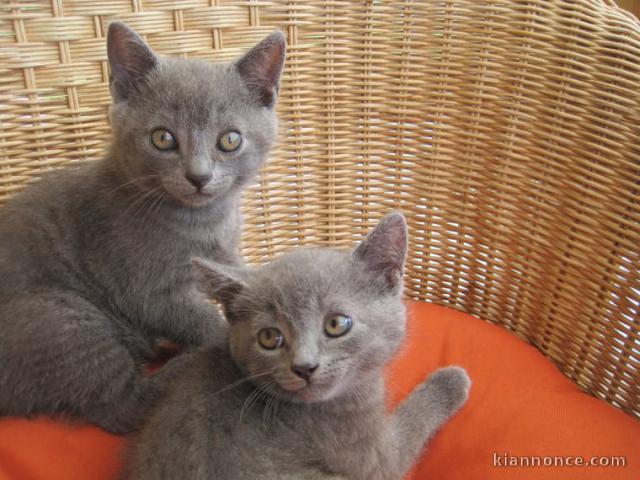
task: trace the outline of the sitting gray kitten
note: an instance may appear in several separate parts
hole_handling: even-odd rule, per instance
[[[123,477],[130,480],[195,479],[256,480],[279,479],[302,480],[313,479],[400,480],[417,459],[429,438],[465,403],[471,383],[464,369],[453,367],[441,369],[416,388],[394,413],[386,413],[382,367],[391,360],[405,334],[405,309],[401,299],[403,267],[407,248],[406,224],[401,214],[389,214],[352,253],[323,249],[293,251],[264,266],[249,270],[196,260],[210,294],[222,303],[231,326],[228,348],[213,347],[193,356],[182,377],[173,384],[167,398],[154,410],[138,437],[134,438]]]
[[[154,377],[144,377],[142,361],[154,356],[155,339],[164,338],[187,348],[211,342],[218,336],[216,311],[195,286],[191,259],[194,254],[225,263],[240,263],[237,252],[241,222],[239,211],[240,193],[262,164],[276,136],[275,104],[285,52],[284,36],[276,31],[234,63],[215,65],[193,60],[159,59],[132,30],[121,23],[111,23],[108,34],[108,56],[111,67],[113,141],[108,158],[94,163],[56,171],[11,200],[0,212],[0,415],[63,414],[92,422],[112,432],[129,432],[161,391],[174,366],[184,361],[178,357]]]

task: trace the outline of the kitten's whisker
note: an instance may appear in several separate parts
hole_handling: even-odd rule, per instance
[[[280,403],[280,398],[274,395],[272,395],[274,399],[273,407],[272,420],[275,420],[277,417],[277,410]]]
[[[154,215],[158,209],[155,208],[161,206],[163,202],[165,197],[164,193],[161,189],[160,191],[151,196],[151,200],[149,201],[149,205],[146,213],[143,217],[141,221],[141,225],[144,226]]]
[[[129,213],[131,213],[131,216],[137,216],[142,210],[146,204],[147,200],[156,194],[156,192],[162,188],[162,186],[159,186],[143,193],[135,200],[124,210],[122,215]],[[131,209],[135,207],[135,211],[131,212]]]
[[[269,393],[269,389],[271,385],[274,382],[270,381],[272,382],[267,382],[267,383],[260,386],[260,393],[256,399],[255,403],[261,402],[264,398],[265,401],[263,407],[263,423],[264,421],[264,417],[265,409],[267,408],[269,401],[272,396]]]
[[[274,382],[272,381],[267,384],[265,389],[267,396],[267,398],[262,417],[263,421],[263,425],[266,425],[270,420],[271,411],[273,404],[275,401],[275,397],[273,394],[273,388]]]
[[[268,370],[255,374],[244,377],[232,383],[201,399],[201,403],[207,403],[217,396],[223,393],[231,390],[239,386],[247,383],[258,378],[266,376],[272,374],[274,370]],[[200,406],[200,403],[195,404]]]
[[[252,406],[266,393],[265,389],[269,386],[269,382],[268,384],[259,385],[249,396],[243,405],[242,410],[241,408],[239,419],[239,423],[242,423],[242,419],[245,411],[248,413]]]
[[[138,177],[136,177],[120,185],[105,193],[106,197],[116,192],[125,187],[140,181],[143,180],[149,179],[151,178],[162,177],[162,175],[156,174],[151,174],[147,175],[143,175]]]
[[[209,397],[216,396],[222,393],[230,390],[242,384],[250,381],[273,373],[273,369],[256,374],[245,377],[219,390]]]
[[[156,189],[154,187],[154,189],[147,191],[141,191],[141,192],[138,196],[134,197],[133,201],[123,210],[122,215],[129,213],[131,209],[137,206],[142,202],[150,195],[154,193]]]
[[[260,389],[258,388],[252,392],[247,398],[244,403],[240,411],[240,413],[238,423],[241,425],[245,410],[249,410],[254,400],[260,393]]]
[[[269,385],[268,391],[269,397],[267,406],[268,408],[266,418],[266,422],[267,424],[276,418],[277,408],[280,400],[274,393],[274,389],[275,383],[273,380]],[[263,423],[264,421],[264,415],[263,417]]]
[[[161,210],[164,203],[167,198],[167,196],[164,190],[161,190],[159,194],[159,199],[154,206],[152,213],[154,216]]]
[[[140,216],[139,226],[144,227],[145,223],[146,223],[150,208],[153,204],[156,198],[157,193],[155,191],[144,200],[133,216]]]

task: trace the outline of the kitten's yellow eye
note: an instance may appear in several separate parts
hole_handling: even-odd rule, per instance
[[[160,128],[153,131],[151,135],[151,141],[154,146],[158,149],[162,151],[168,151],[177,149],[177,142],[174,136],[168,131],[164,129]]]
[[[282,334],[278,329],[274,328],[266,328],[258,331],[258,340],[260,345],[265,349],[272,350],[277,348],[281,348],[284,344],[284,338]]]
[[[350,317],[340,314],[332,315],[325,320],[324,329],[326,334],[331,337],[339,337],[349,332],[352,327],[353,323],[352,319]]]
[[[227,153],[232,152],[238,149],[242,142],[242,138],[239,132],[234,131],[230,131],[225,133],[219,138],[218,143],[218,148],[222,151]]]

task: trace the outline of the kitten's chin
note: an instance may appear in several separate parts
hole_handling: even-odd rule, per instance
[[[179,200],[182,203],[186,206],[195,208],[202,207],[206,206],[212,203],[218,196],[218,195],[209,194],[201,192],[194,192],[196,193],[181,196]]]
[[[301,391],[297,393],[301,403],[311,404],[316,403],[327,401],[332,399],[333,395],[326,391],[316,391],[313,389],[306,388]]]
[[[218,191],[211,193],[204,191],[198,191],[187,193],[181,193],[171,192],[168,188],[167,191],[174,202],[182,206],[190,208],[202,208],[211,205],[218,199],[224,196],[227,191]]]
[[[300,403],[309,404],[322,402],[330,400],[334,398],[338,395],[337,391],[339,390],[335,385],[331,385],[315,383],[308,384],[304,382],[296,386],[292,385],[278,385],[281,391],[280,396],[294,403]]]

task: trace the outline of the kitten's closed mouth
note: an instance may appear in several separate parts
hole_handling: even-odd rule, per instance
[[[295,381],[284,383],[278,382],[278,386],[290,395],[299,399],[306,403],[311,403],[319,401],[325,398],[329,391],[331,390],[329,386],[320,382],[314,381],[308,382],[304,380],[300,379],[300,381]]]
[[[210,202],[216,195],[212,193],[210,193],[203,191],[199,190],[192,193],[187,194],[182,196],[182,201],[187,204],[193,206],[199,206],[204,205]]]
[[[206,205],[227,192],[232,181],[224,179],[222,180],[213,180],[201,188],[193,188],[193,186],[188,186],[171,178],[162,183],[167,193],[176,200],[188,206],[194,207]]]
[[[300,379],[299,380],[295,380],[288,382],[278,382],[278,385],[284,390],[292,393],[299,392],[304,389],[310,385],[304,380]]]
[[[213,193],[209,193],[201,190],[198,190],[186,196],[191,197],[203,197],[207,198],[212,197],[215,195]]]

